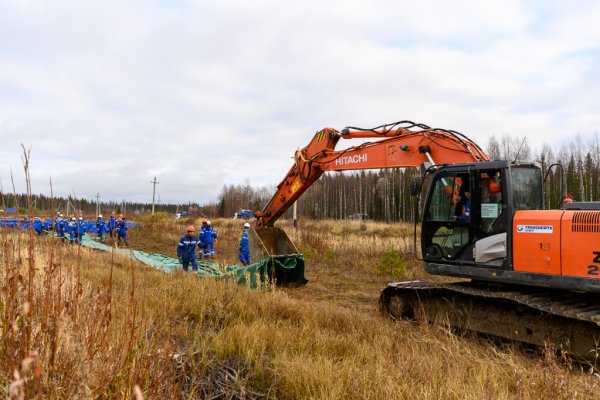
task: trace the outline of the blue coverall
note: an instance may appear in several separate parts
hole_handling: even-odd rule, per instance
[[[210,258],[214,253],[214,240],[218,237],[216,232],[212,226],[208,225],[203,225],[201,229],[199,239],[201,242],[201,247],[203,250],[203,258]]]
[[[75,221],[70,221],[66,227],[65,229],[65,233],[68,233],[70,242],[72,245],[77,239],[77,222]]]
[[[112,238],[117,227],[118,223],[117,219],[113,216],[111,216],[108,221],[108,228],[110,233],[110,237]]]
[[[122,239],[124,241],[126,246],[128,246],[127,237],[127,228],[126,219],[123,217],[119,222],[117,227],[118,231],[118,243],[120,243]]]
[[[58,236],[64,240],[66,239],[65,236],[68,232],[68,226],[69,222],[62,218],[61,217],[58,221],[57,227],[58,229]]]
[[[181,260],[184,271],[188,271],[188,267],[191,262],[193,271],[198,271],[197,257],[196,254],[196,247],[198,246],[199,242],[198,238],[194,236],[190,236],[186,235],[181,238],[177,247],[177,255]]]
[[[242,234],[239,246],[239,258],[240,262],[244,265],[249,265],[250,263],[250,250],[248,236],[248,230],[249,229],[245,228]]]
[[[83,236],[86,231],[85,221],[81,220],[78,220],[76,226],[78,243],[81,244],[82,244],[83,238]]]
[[[42,231],[46,231],[46,232],[50,230],[52,226],[52,220],[44,220],[42,224]]]
[[[39,236],[43,235],[42,234],[42,221],[38,219],[35,219],[33,223],[33,228],[38,235]]]
[[[96,223],[97,232],[99,240],[101,241],[103,240],[103,236],[108,230],[108,228],[105,222],[102,218],[98,218],[97,222]]]

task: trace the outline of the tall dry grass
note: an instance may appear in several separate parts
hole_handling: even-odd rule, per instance
[[[336,240],[361,240],[365,228],[360,225],[310,222],[292,234],[301,248],[315,248],[309,259],[307,274],[312,280],[306,288],[252,291],[226,281],[202,280],[189,273],[166,274],[118,257],[23,233],[1,230],[2,254],[0,327],[2,363],[2,384],[13,398],[164,398],[393,399],[593,399],[600,383],[593,370],[585,370],[557,360],[553,352],[531,356],[510,347],[503,347],[475,338],[461,338],[444,329],[405,322],[393,323],[374,312],[375,308],[359,308],[349,299],[353,292],[342,286],[336,297],[346,294],[348,302],[309,295],[313,286],[338,285],[348,268],[337,259],[352,260],[353,278],[371,282],[375,286],[388,278],[369,266],[370,258],[380,259],[381,254],[372,249],[367,257],[362,246],[334,248]],[[151,220],[138,229],[139,239],[156,237],[156,248],[174,249],[181,230],[188,222],[165,221],[155,224]],[[213,221],[221,236],[217,249],[223,260],[234,255],[240,229],[238,221]],[[368,223],[365,230],[377,233],[381,241],[379,252],[384,252],[406,228]],[[326,258],[328,248],[341,253]]]

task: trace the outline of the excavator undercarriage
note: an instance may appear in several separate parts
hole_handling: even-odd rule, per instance
[[[567,352],[576,358],[594,363],[598,360],[600,341],[600,300],[597,295],[524,286],[493,284],[478,281],[470,282],[443,283],[419,281],[390,283],[382,292],[380,298],[380,309],[383,314],[395,319],[415,319],[448,326],[460,330],[469,331],[542,347],[550,343]]]

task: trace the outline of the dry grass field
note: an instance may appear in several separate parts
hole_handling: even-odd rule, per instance
[[[282,223],[306,257],[308,285],[302,288],[249,290],[226,281],[206,280],[182,272],[166,274],[111,254],[65,245],[55,240],[5,230],[1,232],[0,267],[0,345],[2,384],[10,398],[88,399],[213,399],[593,399],[600,389],[600,379],[593,369],[558,359],[550,348],[543,354],[524,353],[517,347],[495,344],[484,339],[457,337],[446,329],[415,323],[390,321],[377,313],[378,292],[390,280],[426,278],[419,265],[410,255],[412,226],[353,222],[303,221],[297,232]],[[161,216],[141,221],[143,225],[130,232],[131,247],[174,256],[177,241],[191,221],[174,221]],[[230,264],[235,260],[241,225],[239,220],[217,220],[212,222],[219,234],[216,262]]]

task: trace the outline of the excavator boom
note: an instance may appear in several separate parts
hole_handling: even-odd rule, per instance
[[[285,177],[277,187],[277,191],[262,212],[257,212],[256,227],[272,226],[279,217],[326,171],[339,171],[401,167],[419,167],[425,163],[436,164],[485,161],[489,159],[482,149],[464,135],[457,132],[443,129],[434,129],[422,124],[417,124],[410,121],[402,121],[371,129],[349,128],[338,131],[332,128],[326,128],[316,133],[310,143],[302,149],[297,150],[294,156],[294,163]],[[334,150],[341,139],[379,139],[341,150]]]

